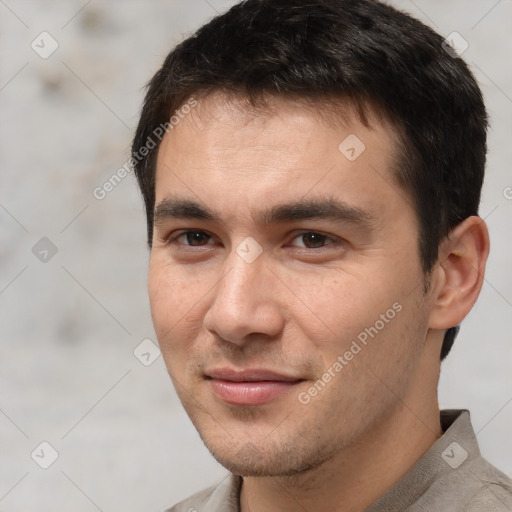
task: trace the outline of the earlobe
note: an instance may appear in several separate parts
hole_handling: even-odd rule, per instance
[[[481,218],[473,216],[458,224],[441,244],[439,250],[439,258],[435,268],[436,280],[433,292],[429,328],[434,329],[446,329],[458,325],[470,311],[477,299],[483,283],[486,262],[489,253],[490,245],[487,226]]]

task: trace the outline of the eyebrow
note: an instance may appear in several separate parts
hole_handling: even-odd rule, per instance
[[[259,223],[265,226],[310,219],[323,219],[347,223],[371,230],[375,227],[376,219],[370,212],[351,205],[341,200],[330,197],[325,198],[303,199],[287,203],[275,205],[268,209],[257,213],[255,217]],[[169,219],[196,219],[211,222],[223,223],[222,217],[209,208],[193,200],[177,197],[167,197],[157,204],[154,211],[154,224],[158,226]]]

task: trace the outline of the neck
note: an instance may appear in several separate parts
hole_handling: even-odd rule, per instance
[[[362,512],[402,478],[442,434],[437,396],[435,392],[427,396],[425,389],[436,389],[438,375],[434,376],[419,371],[415,384],[409,395],[399,401],[392,414],[352,445],[335,454],[320,466],[312,470],[292,476],[274,477],[244,477],[240,500],[241,512],[290,512],[298,510],[330,510],[334,512]]]

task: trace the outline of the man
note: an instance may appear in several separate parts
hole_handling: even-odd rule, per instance
[[[466,65],[436,32],[389,6],[372,0],[247,0],[207,24],[173,50],[150,83],[133,146],[137,177],[145,200],[150,248],[149,293],[153,320],[165,362],[182,403],[208,449],[231,474],[218,487],[202,491],[169,510],[174,511],[284,512],[289,511],[512,511],[512,481],[481,457],[467,410],[438,411],[437,388],[441,360],[448,354],[460,324],[475,303],[482,285],[489,244],[488,230],[477,214],[485,163],[487,118],[480,90]]]

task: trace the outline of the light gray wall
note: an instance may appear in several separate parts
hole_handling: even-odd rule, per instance
[[[132,175],[127,177],[101,201],[92,193],[125,163],[143,95],[142,88],[174,44],[232,2],[217,0],[128,1],[84,0],[1,0],[0,5],[0,342],[0,510],[156,511],[221,478],[225,471],[210,457],[177,400],[161,358],[146,367],[132,353],[144,338],[155,341],[146,295],[147,248],[143,207]],[[493,245],[485,284],[478,304],[465,322],[452,354],[443,367],[439,397],[443,406],[470,408],[483,453],[508,474],[512,474],[512,342],[512,274],[511,269],[512,189],[510,128],[512,108],[511,37],[512,2],[508,1],[398,0],[391,2],[427,22],[445,36],[457,30],[470,44],[464,55],[480,81],[492,119],[489,161],[481,212],[489,224]],[[58,459],[46,470],[37,465],[51,462],[52,451],[42,443],[46,440],[58,453]],[[55,43],[41,32],[47,31],[59,46],[48,58],[41,58],[31,45],[45,57]]]

